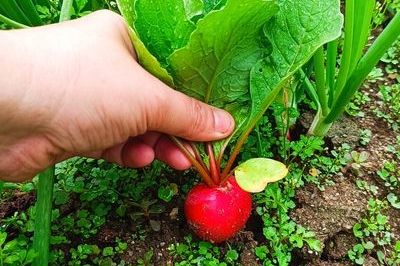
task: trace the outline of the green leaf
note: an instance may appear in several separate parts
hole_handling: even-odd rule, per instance
[[[374,244],[370,241],[366,241],[368,242],[363,243],[363,247],[366,249],[371,250],[374,248]]]
[[[256,62],[265,56],[265,47],[266,43],[259,38],[263,25],[278,11],[278,7],[273,1],[251,0],[244,1],[238,0],[229,0],[222,10],[215,10],[209,13],[197,22],[197,28],[191,35],[188,43],[185,47],[174,52],[169,59],[169,70],[174,79],[177,89],[190,96],[215,106],[226,109],[234,118],[237,126],[234,134],[227,140],[215,143],[215,153],[218,154],[222,147],[242,132],[249,113],[249,96],[250,70]]]
[[[3,245],[7,237],[7,233],[5,232],[0,232],[0,247]]]
[[[186,45],[190,35],[195,29],[195,25],[188,19],[184,3],[180,0],[171,0],[167,1],[163,0],[155,0],[151,1],[145,0],[136,0],[135,3],[136,18],[133,27],[142,41],[153,55],[156,56],[160,63],[165,66],[167,57],[171,55],[176,50]]]
[[[21,261],[20,260],[17,254],[11,254],[6,257],[4,261],[5,265],[19,265],[16,263]]]
[[[204,4],[201,0],[185,0],[183,1],[186,13],[186,17],[191,20],[195,17],[201,16],[203,14]]]
[[[389,203],[390,203],[393,208],[400,209],[400,201],[397,196],[393,193],[389,193],[387,196],[387,199]]]
[[[224,6],[227,0],[204,0],[204,5],[205,13],[207,13],[213,10],[219,9],[223,6]]]
[[[172,78],[169,74],[166,69],[162,67],[160,63],[155,56],[151,54],[146,46],[138,36],[136,32],[132,29],[136,16],[134,9],[134,5],[137,0],[117,0],[118,6],[129,27],[129,32],[130,38],[134,47],[138,58],[138,62],[150,73],[158,78],[166,84],[173,87],[173,82]]]
[[[263,191],[267,185],[269,183],[277,181],[285,177],[288,172],[288,170],[284,164],[278,161],[272,159],[264,158],[253,158],[239,165],[235,170],[235,177],[238,184],[243,190],[254,193]]]
[[[306,243],[309,245],[310,249],[315,250],[313,251],[321,252],[322,250],[320,241],[317,239],[305,239]]]
[[[10,241],[5,244],[3,250],[5,252],[11,252],[15,250],[18,245],[18,240],[16,239],[14,239]]]
[[[251,124],[255,124],[251,120],[258,120],[272,102],[279,91],[299,68],[308,61],[315,51],[322,45],[340,36],[343,21],[343,17],[340,12],[340,0],[334,0],[321,1],[317,0],[306,0],[302,1],[294,0],[281,0],[280,12],[268,23],[265,26],[264,31],[266,36],[271,43],[272,47],[272,52],[269,57],[258,62],[252,70],[251,77],[251,85],[250,90],[252,102],[252,109],[250,117]]]
[[[136,53],[137,54],[139,63],[148,71],[166,84],[170,86],[173,86],[173,82],[172,78],[169,74],[166,69],[162,67],[155,57],[149,52],[143,43],[137,36],[135,32],[130,28],[129,27],[129,31],[131,40],[134,45]]]
[[[229,0],[223,10],[211,12],[197,22],[197,28],[192,34],[187,45],[183,48],[173,53],[169,59],[172,75],[179,90],[193,97],[216,106],[223,107],[235,101],[243,101],[242,97],[248,95],[249,81],[249,71],[258,60],[263,57],[264,45],[260,42],[259,35],[263,25],[273,15],[278,11],[277,5],[270,1],[250,0],[246,1],[236,0]]]
[[[173,196],[174,196],[174,192],[171,187],[159,187],[158,190],[158,197],[164,201],[166,202],[170,202]]]
[[[135,3],[138,0],[117,0],[117,5],[119,10],[129,26],[133,28],[133,24],[136,18],[136,13],[134,9]]]

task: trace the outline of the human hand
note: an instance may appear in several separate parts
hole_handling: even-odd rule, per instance
[[[144,70],[138,63],[123,20],[120,16],[109,11],[98,11],[80,19],[63,23],[24,30],[0,31],[1,71],[0,87],[0,179],[11,181],[21,181],[29,179],[52,164],[74,156],[86,156],[94,158],[100,158],[129,167],[141,167],[150,163],[156,158],[177,169],[187,169],[191,164],[165,134],[169,134],[196,141],[210,141],[226,137],[233,131],[234,121],[228,113],[195,100],[170,88]]]

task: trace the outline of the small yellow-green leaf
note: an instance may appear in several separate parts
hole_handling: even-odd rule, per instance
[[[263,191],[267,185],[269,183],[277,181],[285,177],[288,172],[288,170],[284,164],[278,161],[272,159],[264,158],[252,158],[241,164],[235,169],[235,177],[238,184],[243,190],[254,193]]]

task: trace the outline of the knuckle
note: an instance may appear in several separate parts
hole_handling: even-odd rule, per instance
[[[198,133],[203,132],[206,130],[205,124],[207,124],[205,122],[209,120],[209,112],[207,108],[204,108],[203,104],[201,102],[193,100],[191,104],[191,108],[190,112],[191,118],[192,119],[190,131]]]

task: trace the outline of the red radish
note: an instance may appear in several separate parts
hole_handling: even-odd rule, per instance
[[[189,224],[193,231],[201,238],[211,242],[218,243],[222,242],[235,235],[239,230],[243,228],[250,215],[252,205],[252,201],[250,193],[245,191],[239,187],[234,177],[232,176],[223,184],[216,187],[210,187],[203,183],[199,183],[192,188],[187,196],[184,207],[186,217]]]

